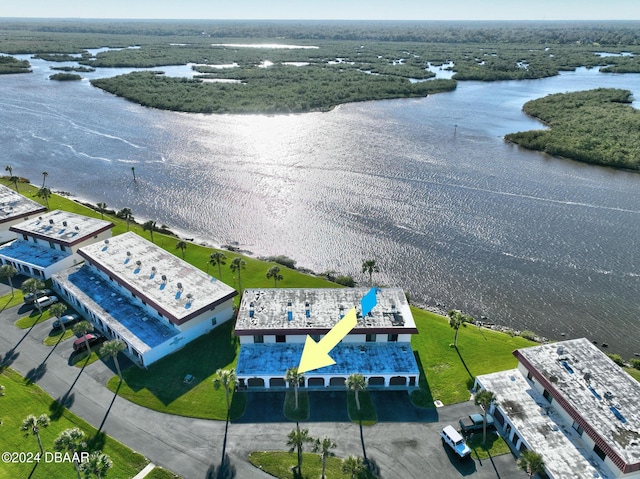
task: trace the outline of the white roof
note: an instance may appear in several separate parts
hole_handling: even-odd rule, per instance
[[[180,324],[224,301],[233,297],[237,294],[234,289],[158,246],[132,232],[128,232],[100,242],[80,248],[78,253],[90,263],[96,266],[116,281],[123,287],[136,295],[174,322]]]
[[[46,211],[46,208],[40,204],[16,192],[4,185],[0,185],[0,223],[6,222],[21,218]]]
[[[12,226],[9,230],[22,234],[28,235],[66,245],[74,245],[96,235],[113,227],[111,222],[95,218],[59,210],[56,210],[43,214]]]

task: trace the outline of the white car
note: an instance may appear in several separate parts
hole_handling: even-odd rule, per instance
[[[443,442],[447,444],[461,459],[467,456],[471,453],[471,449],[469,447],[465,442],[464,439],[456,429],[449,425],[442,429],[440,434]]]
[[[34,304],[36,308],[42,309],[43,308],[51,305],[58,302],[58,298],[55,296],[44,296],[37,299]]]

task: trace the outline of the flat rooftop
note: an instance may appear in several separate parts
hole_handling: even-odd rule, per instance
[[[162,313],[174,323],[181,324],[222,302],[234,297],[237,293],[233,288],[132,232],[128,232],[79,249],[79,254],[125,288]]]
[[[358,311],[358,322],[352,333],[407,333],[414,334],[418,332],[404,292],[401,288],[378,288],[376,294],[377,305],[364,318],[360,313],[360,301],[368,292],[370,288],[267,288],[265,289],[245,289],[240,305],[235,331],[235,335],[274,334],[279,331],[283,334],[323,334],[333,327],[351,308],[356,307]]]
[[[514,354],[526,366],[525,361],[546,378],[563,397],[627,464],[640,463],[640,384],[617,365],[587,339],[583,338],[517,350]]]
[[[401,343],[339,343],[330,353],[336,364],[305,373],[309,376],[347,376],[354,373],[360,373],[364,375],[419,375],[419,370],[411,346]],[[304,345],[300,343],[274,343],[270,344],[243,344],[240,349],[236,368],[237,376],[242,377],[264,376],[284,377],[288,369],[299,364]]]
[[[491,374],[478,376],[478,380],[485,389],[495,392],[497,405],[505,412],[530,449],[542,455],[547,469],[558,479],[592,479],[596,478],[611,479],[615,477],[606,467],[593,460],[588,459],[592,448],[587,448],[578,433],[558,414],[544,397],[524,378],[519,370],[515,369]]]
[[[121,290],[110,281],[104,279],[98,275],[87,266],[83,265],[62,271],[54,276],[58,282],[71,292],[90,310],[138,351],[143,354],[153,348],[169,340],[180,333],[178,329],[163,322],[157,317],[148,313],[138,304],[133,303],[130,295],[123,295]]]
[[[46,211],[46,208],[40,204],[16,192],[4,185],[0,185],[0,223],[2,223],[18,219],[31,215],[41,213]]]
[[[19,234],[30,235],[43,240],[50,241],[68,246],[72,246],[111,228],[114,226],[111,222],[99,219],[59,210],[54,210],[23,222],[13,226],[9,229]]]
[[[0,254],[6,257],[25,264],[29,264],[42,269],[47,268],[71,255],[73,253],[54,249],[26,241],[21,239],[18,239],[0,246]]]

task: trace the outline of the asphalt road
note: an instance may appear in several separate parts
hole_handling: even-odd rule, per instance
[[[43,345],[42,341],[50,331],[52,320],[48,320],[26,331],[14,327],[15,320],[25,315],[24,308],[15,307],[0,313],[0,360],[32,380],[76,414],[104,432],[146,456],[149,460],[180,475],[185,479],[205,479],[209,469],[219,464],[225,424],[221,422],[173,416],[145,409],[116,396],[105,387],[106,382],[115,372],[99,360],[82,370],[67,364],[72,351],[71,340],[64,341],[53,348]],[[376,425],[362,428],[367,456],[378,464],[384,479],[409,479],[470,477],[481,479],[510,479],[527,478],[526,474],[518,469],[512,455],[508,454],[488,460],[457,460],[440,441],[438,432],[445,424],[455,424],[458,418],[477,410],[472,401],[432,410],[416,409],[407,399],[406,393],[383,394],[377,392],[373,397],[381,420]],[[248,453],[257,450],[285,450],[286,434],[296,426],[282,419],[282,403],[276,394],[251,393],[245,416],[229,426],[227,450],[238,479],[272,478],[247,462]],[[312,400],[312,408],[326,408],[326,414],[316,413],[312,421],[304,423],[313,437],[330,436],[338,444],[336,456],[362,455],[359,426],[345,420],[343,396],[323,393]],[[0,283],[0,295],[4,294],[6,286]],[[26,415],[47,411],[24,411]]]

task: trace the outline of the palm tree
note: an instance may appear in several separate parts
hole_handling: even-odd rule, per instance
[[[238,383],[236,375],[235,369],[225,370],[227,369],[217,369],[213,381],[214,389],[217,390],[224,387],[227,406],[227,414],[225,428],[225,433],[222,452],[221,469],[224,464],[226,455],[226,447],[228,426],[230,417],[230,409],[231,405],[230,398],[230,394],[235,388]]]
[[[302,466],[304,445],[306,443],[313,442],[314,440],[309,434],[308,429],[304,429],[300,430],[298,423],[296,429],[291,431],[288,435],[288,440],[286,445],[290,447],[289,452],[294,452],[292,451],[297,450],[297,470],[300,477],[302,477],[301,466]]]
[[[267,279],[273,278],[274,280],[274,287],[277,287],[277,281],[283,280],[283,276],[280,272],[280,268],[279,267],[274,265],[274,266],[270,267],[267,272],[266,275]]]
[[[63,451],[67,452],[72,456],[78,479],[81,479],[79,463],[76,459],[75,453],[86,448],[87,444],[85,440],[85,435],[83,431],[77,428],[70,428],[61,432],[54,442],[54,449],[57,451]]]
[[[134,218],[132,214],[132,212],[130,208],[125,207],[119,211],[118,210],[117,216],[126,220],[127,227],[127,231],[129,231],[130,223]]]
[[[85,478],[89,478],[92,473],[97,479],[101,479],[105,477],[107,472],[113,465],[113,464],[109,456],[100,451],[96,451],[91,453],[88,460],[80,465],[80,469],[85,473]]]
[[[298,392],[298,388],[300,384],[304,379],[304,374],[298,372],[298,367],[292,367],[286,370],[285,380],[289,383],[290,387],[292,384],[294,388],[295,400],[295,409],[297,410],[299,407]]]
[[[5,277],[6,277],[8,281],[11,288],[11,293],[13,299],[14,296],[14,288],[12,282],[12,278],[17,274],[17,270],[12,266],[7,264],[0,266],[0,277],[4,278]]]
[[[472,317],[463,313],[459,310],[451,310],[446,314],[449,318],[449,325],[455,330],[454,343],[454,348],[458,349],[457,348],[457,343],[459,328],[468,322],[473,323],[474,321]]]
[[[42,455],[44,452],[41,440],[39,433],[41,428],[45,428],[49,426],[50,422],[50,418],[46,414],[42,414],[36,418],[36,416],[30,413],[23,421],[21,428],[22,431],[26,431],[26,435],[33,434],[36,438]]]
[[[13,176],[12,173],[12,166],[10,165],[6,165],[5,170],[9,172],[9,176],[11,177]]]
[[[234,390],[238,382],[237,379],[235,369],[225,370],[227,369],[217,369],[213,381],[214,389],[219,390],[220,388],[224,388],[226,397],[227,408],[227,412],[229,413],[231,404],[230,403],[230,392]]]
[[[181,240],[176,243],[176,249],[180,249],[182,254],[182,259],[184,259],[185,255],[185,251],[187,247],[187,243],[185,241]]]
[[[105,220],[104,219],[104,214],[106,211],[108,205],[106,203],[102,202],[101,203],[97,203],[97,208],[101,215],[101,219]]]
[[[350,479],[357,479],[361,473],[365,470],[364,462],[363,462],[362,458],[351,455],[342,461],[342,472],[349,475]]]
[[[491,391],[486,390],[482,390],[475,395],[474,399],[474,403],[482,407],[483,409],[483,443],[486,443],[486,435],[487,419],[487,415],[492,404],[495,402],[496,398],[495,394]]]
[[[325,475],[326,461],[327,457],[330,457],[336,455],[330,450],[337,447],[336,443],[330,438],[325,436],[321,441],[318,437],[313,446],[313,452],[318,453],[320,456],[322,464],[322,472],[321,479],[325,479]]]
[[[371,287],[372,285],[372,275],[375,271],[375,273],[379,272],[379,268],[375,260],[365,260],[362,264],[362,273],[368,273],[369,277],[369,283]]]
[[[232,260],[230,264],[230,268],[234,273],[237,272],[238,278],[238,291],[242,291],[241,284],[241,269],[243,269],[246,267],[246,263],[241,257],[237,257]]]
[[[47,209],[49,209],[49,204],[48,200],[51,195],[51,190],[47,187],[43,187],[37,191],[37,196],[43,198],[45,201]]]
[[[221,265],[225,265],[226,263],[225,261],[227,258],[225,254],[221,252],[215,252],[210,254],[209,261],[207,265],[207,269],[209,264],[213,265],[213,266],[217,265],[218,269],[218,274],[219,272],[218,278],[221,278]]]
[[[136,182],[137,180],[135,173],[135,167],[132,166],[131,169],[133,177],[133,181]]]
[[[5,170],[9,172],[9,181],[13,182],[15,186],[16,192],[20,192],[18,190],[18,182],[19,178],[17,176],[13,176],[12,171],[12,166],[10,165],[6,165]]]
[[[359,373],[354,373],[349,376],[346,381],[347,390],[355,392],[355,398],[357,410],[360,411],[361,407],[360,406],[359,396],[359,392],[366,389],[366,381],[363,375]]]
[[[67,306],[63,303],[56,303],[51,306],[49,310],[51,315],[54,315],[57,319],[62,328],[63,335],[67,331],[64,325],[61,320],[62,315],[67,311]]]
[[[42,188],[45,188],[46,177],[48,176],[48,172],[44,171],[45,172],[42,172],[43,177],[43,181]]]
[[[73,331],[76,335],[80,337],[85,336],[85,344],[86,350],[88,355],[92,354],[90,348],[86,335],[94,330],[93,324],[86,320],[78,323],[74,326]]]
[[[150,238],[152,242],[153,244],[154,242],[153,237],[153,233],[156,228],[156,222],[152,220],[149,220],[143,224],[143,231],[149,231],[150,233]]]
[[[545,465],[542,456],[538,453],[529,450],[525,450],[520,457],[517,462],[518,466],[523,470],[528,473],[531,479],[535,474],[542,474],[545,470]]]
[[[25,295],[32,294],[34,298],[34,300],[37,299],[37,291],[44,288],[45,284],[41,281],[35,278],[29,278],[22,283],[22,290]],[[39,302],[35,301],[36,307],[41,314],[42,312],[41,307]]]
[[[118,339],[113,339],[115,340],[106,341],[100,349],[100,355],[109,355],[113,358],[120,381],[122,381],[122,375],[118,359],[118,354],[126,349],[126,345],[123,341]]]

